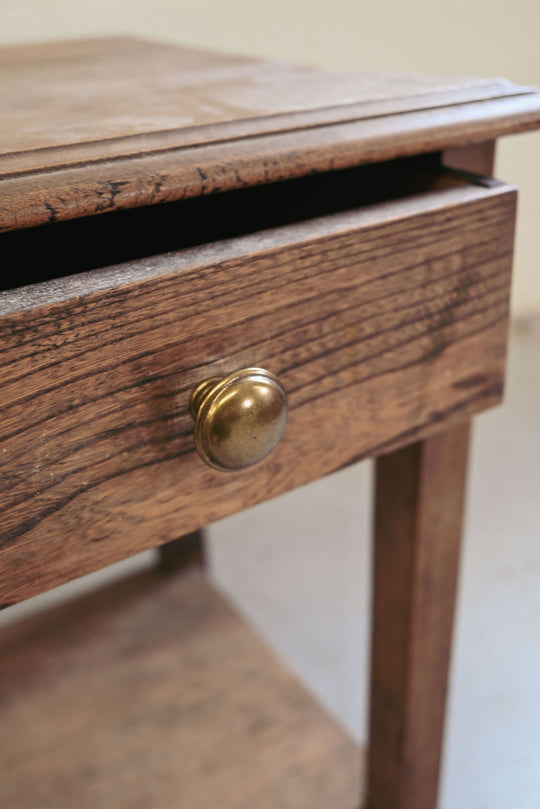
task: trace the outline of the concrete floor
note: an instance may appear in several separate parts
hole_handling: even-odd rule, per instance
[[[540,809],[540,321],[517,323],[512,332],[506,404],[476,419],[459,598],[440,809]],[[311,690],[358,740],[365,740],[369,618],[371,464],[364,463],[215,525],[209,530],[211,570],[215,581]],[[149,552],[0,613],[1,624],[154,562]]]

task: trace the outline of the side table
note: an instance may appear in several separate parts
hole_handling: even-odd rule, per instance
[[[436,802],[471,416],[500,402],[503,391],[517,190],[491,177],[496,138],[540,126],[539,92],[498,80],[348,73],[289,66],[128,39],[97,39],[0,49],[4,120],[0,140],[0,234],[4,270],[0,295],[1,392],[0,603],[5,607],[148,548],[162,546],[163,567],[198,551],[197,532],[205,525],[367,457],[376,458],[370,744],[365,788],[367,809],[434,809]],[[5,757],[0,802],[7,809],[74,806],[158,807],[181,807],[351,809],[359,802],[355,748],[314,707],[263,648],[237,628],[237,620],[198,573],[178,579],[144,578],[3,632],[1,666],[0,738]],[[228,752],[242,761],[236,775],[229,769]],[[189,732],[180,745],[174,733],[182,722]]]

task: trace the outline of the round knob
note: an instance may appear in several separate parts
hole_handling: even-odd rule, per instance
[[[195,421],[194,432],[195,443],[201,458],[209,465],[221,471],[232,471],[244,469],[260,461],[276,446],[285,428],[288,407],[286,393],[277,379],[272,373],[260,368],[247,368],[230,374],[222,378],[211,378],[198,385],[191,395],[190,410]]]

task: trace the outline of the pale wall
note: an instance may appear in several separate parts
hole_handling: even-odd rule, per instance
[[[92,0],[0,0],[0,43],[112,33],[129,33],[234,52],[366,70],[418,71],[455,74],[502,75],[518,83],[540,85],[540,3],[536,0],[518,0],[502,2],[495,0],[460,0],[437,2],[430,0],[380,0],[368,4],[355,0]],[[521,187],[521,197],[513,307],[517,316],[540,310],[540,274],[538,270],[536,232],[540,223],[540,134],[535,133],[507,139],[499,147],[497,174]]]

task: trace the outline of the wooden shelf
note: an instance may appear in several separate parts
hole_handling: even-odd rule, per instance
[[[207,582],[202,573],[194,570],[166,577],[156,572],[144,573],[3,629],[0,635],[0,805],[5,809],[200,809],[351,809],[360,804],[360,752]]]

